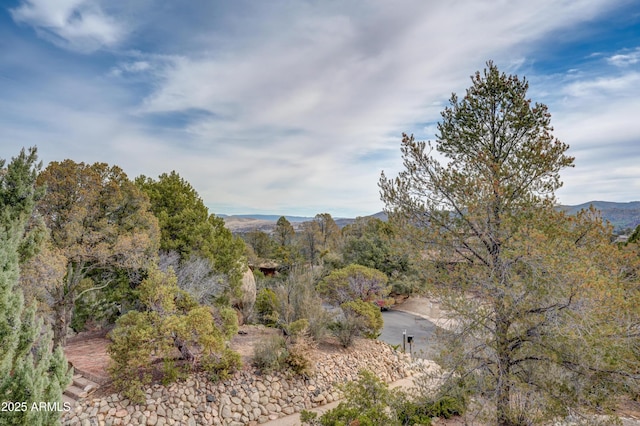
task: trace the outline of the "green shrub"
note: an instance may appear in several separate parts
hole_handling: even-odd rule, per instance
[[[227,340],[229,340],[238,333],[239,327],[238,316],[236,310],[228,306],[220,306],[217,310],[213,311],[214,317],[216,324],[220,329]]]
[[[271,288],[262,288],[256,295],[255,309],[259,322],[268,326],[273,326],[276,324],[278,317],[277,310],[278,302],[276,294]]]
[[[343,347],[346,348],[351,346],[355,338],[359,336],[362,328],[363,327],[361,318],[350,316],[333,322],[328,327],[331,332],[338,340]]]
[[[211,381],[216,382],[221,380],[225,380],[242,366],[241,355],[230,349],[226,348],[219,357],[214,354],[210,355],[202,359],[201,364],[201,368],[208,373],[208,376]]]
[[[322,415],[319,420],[319,424],[323,426],[346,425],[371,426],[392,425],[394,426],[398,424],[391,422],[390,418],[386,415],[383,407],[379,407],[375,412],[368,410],[364,412],[358,408],[350,406],[341,402],[338,406]]]
[[[347,317],[352,316],[356,316],[362,319],[361,324],[361,334],[368,338],[375,339],[378,337],[383,326],[383,318],[379,307],[371,303],[360,300],[354,300],[342,304],[341,307]]]
[[[460,396],[444,395],[434,398],[436,399],[416,400],[407,399],[405,394],[404,397],[398,399],[396,411],[401,424],[431,424],[431,419],[437,417],[447,419],[464,414],[466,406],[466,400]]]
[[[314,425],[314,426],[319,424],[318,419],[318,413],[309,411],[307,410],[302,410],[300,413],[300,420],[303,425]]]
[[[152,355],[163,359],[173,356],[176,349],[180,350],[183,359],[195,366],[198,361],[198,353],[205,357],[223,353],[225,349],[225,341],[237,331],[237,317],[232,309],[221,307],[217,310],[207,306],[200,306],[188,294],[177,287],[177,279],[170,269],[166,274],[158,269],[151,269],[138,289],[141,304],[145,311],[131,311],[120,317],[110,335],[111,343],[107,349],[112,360],[109,371],[114,379],[114,386],[134,402],[144,402],[144,395],[141,386],[150,384],[153,372]],[[165,365],[165,381],[172,381],[179,375],[168,361]]]
[[[151,355],[155,348],[152,342],[157,333],[153,325],[157,318],[153,313],[132,311],[119,318],[117,326],[110,334],[111,343],[108,348],[111,361],[109,367],[109,371],[114,380],[114,384],[126,397],[135,402],[144,402],[144,393],[141,388],[151,382]]]
[[[432,406],[432,417],[440,417],[448,419],[454,416],[463,414],[465,410],[465,402],[461,399],[450,396],[445,395],[434,402]]]
[[[282,325],[282,329],[289,338],[294,341],[299,337],[304,335],[307,331],[309,326],[309,321],[304,318],[296,321],[290,322],[292,323]]]
[[[399,390],[390,390],[387,385],[372,373],[367,371],[360,371],[358,381],[347,383],[341,387],[344,392],[344,400],[335,408],[328,411],[319,417],[314,413],[301,413],[301,420],[303,424],[329,426],[341,425],[378,426],[402,426],[407,425],[420,426],[429,426],[432,422],[432,418],[437,417],[449,418],[455,415],[463,414],[466,406],[466,399],[462,396],[443,395],[435,399],[413,399],[406,393]]]
[[[328,328],[331,332],[339,341],[344,348],[351,346],[355,338],[362,335],[363,336],[374,339],[378,337],[383,325],[383,319],[379,308],[373,304],[359,300],[342,303],[341,307],[345,317],[337,320],[330,324]]]
[[[359,381],[346,383],[343,387],[345,399],[335,408],[326,412],[318,419],[320,425],[347,425],[356,424],[362,426],[377,426],[381,425],[394,426],[399,425],[391,407],[394,400],[394,393],[388,389],[388,385],[376,377],[373,373],[364,370],[359,373]]]
[[[286,364],[286,359],[288,356],[285,339],[281,336],[274,335],[263,339],[256,344],[252,361],[252,363],[255,367],[264,372],[276,371],[280,371],[284,369]]]
[[[163,367],[162,371],[163,375],[161,380],[162,384],[166,386],[179,380],[183,380],[186,376],[185,372],[180,370],[176,365],[174,360],[170,358],[163,359]]]

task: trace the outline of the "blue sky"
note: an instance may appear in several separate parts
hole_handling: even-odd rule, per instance
[[[153,177],[175,169],[196,188],[212,212],[309,215],[327,211],[337,218],[367,215],[382,210],[377,184],[381,171],[392,177],[402,168],[399,147],[402,132],[414,133],[419,140],[433,139],[437,121],[452,92],[462,94],[470,83],[469,76],[491,59],[504,71],[528,77],[531,99],[549,105],[556,136],[570,145],[577,167],[563,172],[564,187],[556,194],[563,204],[577,204],[591,200],[626,201],[640,200],[640,5],[637,1],[589,0],[466,0],[439,2],[411,1],[215,1],[163,2],[151,0],[21,0],[4,2],[0,14],[0,158],[11,158],[24,146],[37,145],[43,163],[67,158],[91,163],[98,161],[121,166],[131,178],[143,174]]]

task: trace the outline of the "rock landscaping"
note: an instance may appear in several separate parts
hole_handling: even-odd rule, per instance
[[[146,404],[135,406],[115,393],[106,397],[89,399],[79,402],[73,410],[64,414],[62,421],[63,425],[149,425],[153,426],[174,425],[222,425],[229,426],[256,425],[301,411],[323,405],[341,398],[341,392],[336,385],[357,379],[358,371],[368,369],[388,383],[411,375],[409,355],[398,353],[386,344],[373,340],[360,340],[350,349],[318,350],[314,360],[314,372],[308,378],[277,372],[263,374],[250,367],[236,373],[230,379],[216,383],[211,382],[204,374],[192,374],[187,380],[166,386],[154,385],[146,389]]]

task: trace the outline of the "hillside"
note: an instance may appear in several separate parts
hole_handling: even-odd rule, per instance
[[[226,227],[234,233],[243,233],[255,230],[260,230],[268,233],[273,230],[277,221],[282,215],[248,215],[219,215],[225,222]],[[302,223],[313,220],[315,217],[288,216],[284,216],[292,225],[297,232]],[[334,218],[337,225],[341,228],[354,222],[356,218]],[[386,216],[382,211],[371,216],[382,220],[386,220]]]
[[[603,218],[612,224],[616,232],[621,232],[627,229],[633,229],[640,224],[640,201],[635,201],[623,203],[602,201],[592,201],[578,205],[561,205],[557,207],[571,214],[576,214],[579,210],[587,209],[592,205],[599,210]],[[254,230],[260,230],[268,233],[274,228],[277,221],[282,215],[255,215],[247,214],[245,215],[219,215],[223,218],[228,229],[235,233],[242,233]],[[308,221],[313,220],[313,217],[292,216],[285,216],[292,224],[297,231],[301,223]],[[337,225],[341,228],[354,222],[356,218],[334,218]],[[388,216],[383,212],[379,212],[367,217],[374,217],[386,221]]]
[[[640,201],[635,201],[623,203],[602,201],[591,201],[580,205],[570,206],[558,206],[563,210],[571,214],[576,214],[579,210],[588,209],[591,205],[601,212],[602,217],[613,225],[616,232],[620,232],[629,229],[633,229],[640,224]]]

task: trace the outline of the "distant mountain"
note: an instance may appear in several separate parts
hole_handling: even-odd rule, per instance
[[[283,215],[274,215],[254,214],[256,215],[248,214],[244,214],[242,215],[231,215],[233,216],[219,215],[222,217],[229,217],[240,218],[261,220],[272,221],[276,222]],[[290,222],[295,223],[308,221],[313,219],[313,217],[289,216],[285,215],[285,218]]]
[[[260,230],[268,233],[273,230],[277,221],[282,215],[247,214],[237,215],[228,215],[220,214],[218,216],[224,219],[226,227],[235,233],[243,233],[255,230]],[[285,215],[286,219],[291,222],[295,229],[299,229],[302,223],[313,220],[313,217],[289,216]],[[334,218],[337,225],[341,228],[355,222],[355,218]],[[382,220],[386,220],[386,216],[382,211],[371,216]]]
[[[565,211],[570,214],[576,214],[579,210],[587,209],[592,205],[600,212],[603,219],[609,222],[613,225],[616,232],[622,232],[627,229],[633,229],[640,224],[640,201],[636,201],[623,203],[602,201],[592,201],[574,206],[568,205],[560,205],[558,208]],[[239,233],[248,232],[254,230],[261,230],[265,232],[270,232],[274,227],[277,221],[282,215],[246,214],[241,215],[218,215],[225,220],[226,227],[233,232]],[[313,217],[291,216],[284,216],[293,224],[294,228],[299,228],[301,223],[315,219]],[[342,228],[354,222],[356,218],[334,218],[338,226]],[[366,217],[373,217],[385,221],[387,220],[387,215],[382,211]]]
[[[568,206],[562,205],[558,207],[570,214],[576,214],[579,210],[588,209],[592,204],[594,208],[600,211],[602,218],[609,222],[613,225],[616,232],[620,232],[629,229],[633,229],[640,224],[640,201],[624,202],[624,203],[601,201],[592,201],[574,206]]]

